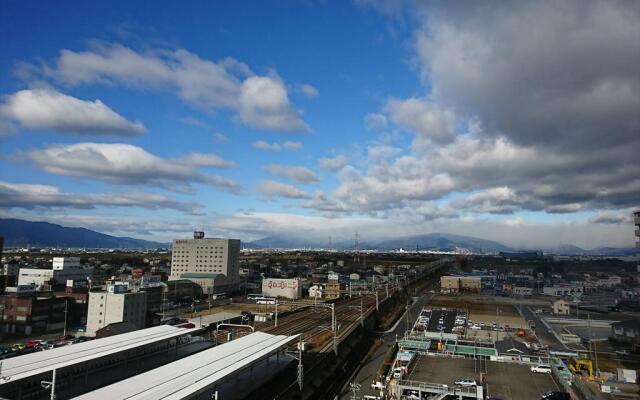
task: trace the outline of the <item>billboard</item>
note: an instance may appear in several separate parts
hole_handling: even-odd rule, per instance
[[[266,297],[281,297],[291,299],[297,299],[301,297],[301,287],[299,279],[264,278],[262,282],[262,294]]]

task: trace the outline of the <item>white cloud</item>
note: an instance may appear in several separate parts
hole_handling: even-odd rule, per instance
[[[279,151],[284,149],[294,151],[298,151],[303,147],[302,143],[293,141],[286,141],[282,143],[273,142],[269,142],[261,140],[258,141],[254,142],[253,141],[252,146],[257,149],[268,151]]]
[[[191,116],[185,116],[178,119],[184,124],[196,127],[207,127],[207,123],[195,117]]]
[[[366,128],[370,130],[378,130],[383,129],[387,127],[387,118],[384,114],[378,113],[370,113],[365,116],[364,120]]]
[[[316,97],[319,95],[319,91],[314,87],[312,85],[306,84],[299,84],[295,87],[296,91],[306,96],[306,97],[311,99]]]
[[[337,171],[343,167],[347,164],[347,160],[346,156],[342,155],[337,155],[334,157],[329,157],[321,158],[319,161],[320,166],[325,169],[332,171]]]
[[[631,226],[633,225],[633,212],[630,208],[626,210],[618,211],[619,212],[605,211],[601,211],[596,214],[589,219],[589,222],[595,224],[612,224],[616,225],[625,224]]]
[[[232,168],[236,166],[236,163],[231,161],[226,160],[215,154],[196,153],[192,153],[188,155],[175,160],[181,163],[186,165],[190,165],[196,167],[203,167],[226,168]]]
[[[19,155],[33,162],[39,167],[50,173],[69,176],[85,177],[114,183],[136,185],[140,184],[155,185],[174,190],[188,190],[191,182],[201,183],[234,191],[239,190],[240,186],[234,182],[218,176],[205,174],[198,171],[196,167],[205,166],[210,166],[221,161],[214,155],[193,154],[174,159],[162,158],[148,152],[140,147],[127,144],[85,143],[79,143],[70,145],[53,145],[40,150],[33,150]]]
[[[214,133],[213,136],[214,140],[221,143],[230,141],[229,140],[229,138],[225,135],[222,133],[221,133],[217,132],[219,133]]]
[[[301,142],[291,141],[285,141],[282,145],[283,148],[288,150],[295,151],[302,149],[303,145]]]
[[[240,95],[240,101],[239,118],[245,124],[250,126],[278,131],[309,131],[308,127],[301,117],[300,113],[291,106],[288,96],[285,84],[277,76],[263,77],[257,76],[253,76],[248,78],[243,82]]]
[[[310,195],[306,192],[292,185],[285,184],[270,180],[266,180],[259,183],[257,187],[257,191],[262,195],[270,198],[275,197],[281,197],[293,199],[305,199],[310,198]]]
[[[147,130],[141,122],[131,122],[116,113],[99,100],[91,101],[81,100],[50,89],[33,89],[31,90],[22,90],[6,97],[4,103],[0,105],[0,119],[4,118],[19,124],[23,128],[38,130],[52,130],[62,133],[84,135],[107,135],[130,136],[144,134]]]
[[[396,125],[412,131],[416,133],[416,137],[414,141],[414,148],[419,150],[429,146],[434,142],[439,143],[446,143],[451,141],[454,137],[454,133],[455,118],[452,112],[444,109],[436,103],[423,98],[410,98],[408,99],[390,99],[385,106],[385,110]]]
[[[118,207],[136,207],[148,209],[171,209],[194,215],[201,215],[202,206],[198,203],[177,201],[161,194],[140,192],[108,193],[94,193],[88,194],[63,192],[57,187],[49,185],[13,183],[0,181],[0,207],[29,209],[36,208],[65,208],[92,209],[97,206]]]
[[[150,49],[144,52],[138,52],[122,45],[101,43],[95,44],[89,51],[77,52],[66,49],[62,50],[53,66],[42,67],[42,73],[48,77],[68,86],[87,85],[124,85],[135,88],[159,90],[173,90],[186,102],[206,111],[215,111],[221,109],[227,109],[235,112],[238,120],[245,124],[256,128],[280,131],[308,131],[309,127],[303,120],[301,114],[290,102],[285,84],[275,73],[265,76],[255,75],[247,65],[230,58],[216,62],[204,59],[184,49],[171,50],[165,49]]]
[[[280,165],[276,164],[272,164],[264,167],[265,170],[275,176],[282,177],[290,179],[299,183],[311,183],[318,182],[319,180],[318,176],[313,172],[306,167],[298,166]]]

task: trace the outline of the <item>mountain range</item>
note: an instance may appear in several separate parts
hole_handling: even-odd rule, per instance
[[[67,227],[46,222],[35,222],[17,219],[0,219],[0,235],[5,238],[5,247],[37,247],[139,249],[167,248],[168,244],[127,237],[117,237],[78,227]],[[492,253],[517,251],[518,250],[495,241],[468,236],[445,233],[431,233],[403,237],[363,241],[358,244],[358,250],[425,250],[450,251],[462,249],[474,252]],[[340,250],[354,249],[354,240],[340,240],[330,243],[325,239],[301,235],[289,235],[279,234],[243,243],[243,247],[249,249],[265,249],[269,248],[292,249],[325,249],[330,248]],[[543,249],[545,253],[564,255],[640,256],[640,248],[623,248],[601,247],[587,250],[574,245],[559,245],[554,248]]]
[[[4,247],[48,247],[71,248],[99,248],[122,249],[145,249],[167,247],[167,244],[126,237],[117,237],[78,227],[66,227],[46,222],[37,222],[15,219],[0,219],[0,236],[4,236]]]

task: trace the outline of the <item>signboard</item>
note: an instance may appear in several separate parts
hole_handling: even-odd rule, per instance
[[[299,284],[298,279],[284,279],[280,280],[268,279],[263,286],[272,289],[297,289]]]

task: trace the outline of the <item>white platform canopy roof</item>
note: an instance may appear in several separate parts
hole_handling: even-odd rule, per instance
[[[299,335],[291,336],[273,335],[261,332],[257,332],[207,350],[198,353],[130,378],[74,398],[74,400],[102,400],[106,399],[117,400],[178,400],[188,398],[207,390],[217,383],[258,361],[265,358],[296,341]]]
[[[159,326],[74,344],[5,359],[2,363],[0,385],[8,383],[42,373],[96,359],[127,350],[191,333],[200,329],[196,328],[187,329],[166,325]]]

